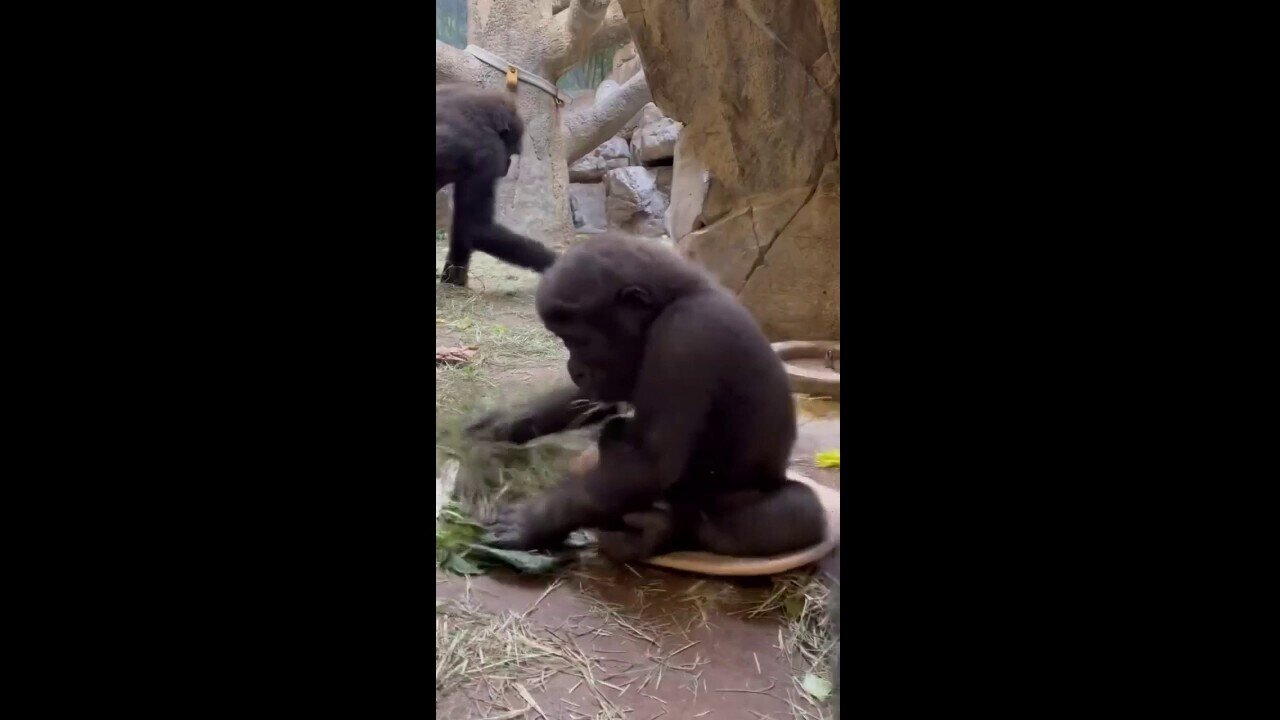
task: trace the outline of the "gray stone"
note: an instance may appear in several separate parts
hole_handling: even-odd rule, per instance
[[[604,183],[570,183],[570,200],[575,230],[582,233],[597,233],[604,232],[607,228],[606,203],[606,189]]]
[[[570,183],[576,183],[597,182],[601,181],[608,170],[616,168],[626,167],[631,164],[631,155],[629,146],[623,138],[615,136],[607,141],[575,163],[569,169]]]
[[[652,168],[655,172],[655,183],[660,192],[664,195],[670,198],[673,181],[673,166],[659,166]]]
[[[656,169],[635,166],[609,170],[605,175],[606,197],[606,213],[609,227],[640,236],[656,238],[666,234],[664,218],[669,199],[658,189]]]
[[[633,133],[630,146],[632,157],[641,164],[651,165],[674,158],[675,147],[683,124],[664,116],[650,123],[640,125]]]
[[[624,138],[632,138],[636,129],[644,125],[652,124],[666,117],[662,112],[653,102],[647,104],[621,127],[617,134]]]
[[[638,115],[639,125],[645,125],[652,124],[662,119],[667,118],[667,115],[651,101],[644,106]]]

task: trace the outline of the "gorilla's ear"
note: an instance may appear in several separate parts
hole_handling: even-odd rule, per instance
[[[641,308],[648,308],[652,306],[653,302],[652,296],[648,289],[637,285],[628,285],[619,290],[616,297],[618,304],[626,306]]]
[[[506,108],[500,106],[491,113],[491,120],[493,128],[498,134],[501,137],[505,140],[510,132],[511,128],[511,121],[510,115]]]

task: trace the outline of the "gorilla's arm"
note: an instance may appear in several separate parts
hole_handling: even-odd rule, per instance
[[[719,354],[714,329],[700,316],[696,297],[672,305],[650,327],[634,398],[635,416],[632,439],[648,467],[642,477],[630,480],[646,485],[630,491],[637,495],[647,495],[650,503],[682,478],[690,461],[711,409],[713,393],[719,381]]]
[[[591,403],[577,387],[564,387],[552,391],[535,399],[527,406],[513,413],[509,411],[498,411],[485,416],[470,425],[467,430],[474,436],[496,441],[523,444],[539,437],[598,423],[620,412],[621,408],[616,404]]]

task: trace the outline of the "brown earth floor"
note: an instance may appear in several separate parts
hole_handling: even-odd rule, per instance
[[[830,709],[805,699],[798,685],[809,665],[786,637],[787,627],[775,613],[752,619],[745,610],[773,592],[769,578],[724,580],[700,577],[644,566],[618,568],[601,563],[563,573],[559,579],[498,573],[464,579],[437,571],[437,608],[442,600],[463,601],[499,619],[510,612],[601,661],[591,680],[561,672],[522,685],[543,715],[551,720],[618,717],[634,720],[731,719],[830,717]],[[474,322],[505,327],[505,334],[541,329],[531,304],[537,276],[478,255],[473,259],[471,290],[437,289],[437,305],[467,297],[486,304]],[[496,354],[485,361],[485,402],[509,402],[558,382],[568,382],[563,348],[550,344],[535,354]],[[839,448],[839,404],[803,401],[793,468],[831,487],[840,488],[839,470],[814,467],[815,452]],[[504,714],[506,708],[523,708],[528,703],[508,686],[499,702],[489,689],[460,686],[437,688],[437,716],[452,718],[539,717],[538,709],[522,715]],[[436,345],[481,345],[491,334],[456,319],[443,323],[437,318]],[[839,583],[838,550],[818,568]],[[455,411],[471,416],[477,409],[461,407]],[[442,256],[437,254],[437,278]]]

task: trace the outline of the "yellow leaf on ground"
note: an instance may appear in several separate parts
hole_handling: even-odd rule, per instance
[[[823,468],[840,468],[840,450],[834,450],[824,451],[816,453],[815,460],[817,466]]]

